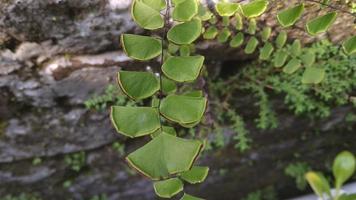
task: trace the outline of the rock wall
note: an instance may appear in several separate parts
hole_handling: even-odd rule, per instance
[[[107,112],[96,112],[87,110],[83,103],[93,95],[102,93],[109,83],[113,83],[116,72],[123,68],[146,67],[144,63],[135,63],[124,55],[119,48],[118,36],[124,32],[143,32],[131,22],[128,10],[129,0],[1,0],[0,5],[0,198],[8,194],[35,193],[45,199],[57,200],[70,199],[89,199],[95,195],[106,194],[110,200],[155,199],[151,184],[147,179],[131,173],[123,159],[111,146],[116,141],[124,141],[111,127]],[[189,191],[209,199],[240,199],[247,193],[273,184],[280,193],[280,199],[299,193],[294,189],[293,180],[283,176],[283,168],[297,152],[316,166],[321,166],[325,159],[330,159],[340,150],[344,148],[356,149],[354,143],[356,136],[344,123],[345,114],[352,111],[349,107],[335,108],[331,117],[323,121],[316,122],[296,117],[280,108],[280,127],[272,131],[262,133],[250,127],[255,141],[253,150],[242,155],[229,146],[222,150],[202,157],[199,162],[211,165],[211,172],[207,181],[202,185],[195,187],[188,187]],[[211,56],[207,67],[220,68],[223,60],[238,60],[248,58],[239,51],[233,51],[215,43],[199,43],[198,50]],[[66,156],[81,151],[86,152],[84,167],[78,172],[73,171],[65,160]],[[133,151],[141,141],[125,141],[127,152]],[[238,97],[237,105],[245,105],[251,96]],[[245,106],[247,118],[250,114],[251,107]],[[40,157],[42,161],[39,165],[33,162]],[[314,134],[317,130],[322,137]],[[222,174],[222,169],[228,173]]]

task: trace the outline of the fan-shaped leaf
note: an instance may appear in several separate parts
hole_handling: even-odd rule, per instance
[[[346,53],[350,55],[354,53],[356,53],[356,35],[353,36],[346,40],[343,44],[343,48]]]
[[[241,7],[242,14],[246,17],[251,18],[256,17],[262,14],[266,10],[268,5],[268,1],[266,0],[255,0],[250,3],[243,5],[239,6]]]
[[[257,37],[251,37],[247,43],[246,48],[245,46],[244,52],[247,54],[252,54],[255,50],[259,43],[259,41],[255,38]]]
[[[181,95],[169,95],[161,101],[160,110],[161,114],[166,118],[171,121],[184,124],[195,123],[198,121],[200,121],[205,111],[207,102],[206,98],[200,97],[192,97]]]
[[[228,40],[231,35],[231,31],[227,28],[224,28],[218,35],[218,39],[217,37],[218,42],[223,43],[224,43]]]
[[[200,36],[202,29],[202,25],[200,20],[198,19],[193,19],[193,20],[176,25],[169,30],[167,36],[168,39],[173,42],[177,44],[189,44],[193,42]]]
[[[289,27],[293,25],[301,16],[304,10],[304,5],[303,3],[296,6],[289,8],[278,13],[277,16],[278,22],[284,27]]]
[[[257,21],[253,18],[249,20],[248,32],[249,34],[254,35],[256,31],[257,26],[256,22]]]
[[[236,48],[242,45],[244,41],[244,34],[240,32],[232,38],[229,44],[231,47]]]
[[[185,96],[196,97],[203,97],[203,91],[199,90],[195,90],[191,91],[184,93]]]
[[[207,7],[199,3],[198,10],[198,17],[201,19],[199,20],[206,21],[210,19],[211,19],[211,18],[213,14],[206,8]]]
[[[286,31],[281,31],[277,37],[276,40],[276,44],[277,48],[282,48],[285,44],[287,40],[287,35]]]
[[[205,39],[213,39],[217,36],[218,32],[218,30],[215,26],[211,26],[204,32],[203,37]]]
[[[304,176],[314,191],[319,197],[323,197],[325,193],[326,194],[330,194],[330,188],[329,184],[324,176],[320,173],[312,172],[313,171],[309,172]]]
[[[331,12],[316,18],[308,22],[307,21],[306,28],[307,32],[311,35],[316,35],[323,32],[327,31],[328,28],[332,25],[336,18],[337,14],[336,12]]]
[[[215,7],[216,9],[216,10],[220,16],[231,16],[235,14],[235,13],[238,9],[238,4],[234,3],[226,2],[220,2],[218,3],[217,3]]]
[[[148,98],[149,97],[156,93],[159,89],[159,82],[157,78],[153,73],[147,72],[124,71],[123,71],[118,72],[118,82],[120,87],[125,94],[131,98],[136,100]]]
[[[339,189],[342,185],[344,183],[354,174],[356,166],[356,161],[354,155],[350,152],[346,151],[342,151],[344,152],[339,153],[335,159],[333,163],[333,174],[335,178],[335,187]]]
[[[315,63],[315,53],[311,52],[312,51],[308,51],[302,55],[301,58],[304,65],[304,66],[309,67]]]
[[[173,19],[179,21],[190,21],[194,16],[198,14],[198,1],[196,0],[185,0],[175,5],[173,12]]]
[[[243,23],[242,18],[240,14],[236,13],[235,16],[236,23],[235,26],[236,30],[242,30],[243,28]]]
[[[172,127],[166,126],[162,126],[162,129],[160,129],[151,134],[151,138],[157,137],[159,134],[164,133],[169,134],[173,136],[177,136],[177,134],[174,128]]]
[[[189,140],[176,137],[165,133],[161,133],[156,137],[142,147],[131,153],[130,153],[126,159],[130,165],[146,176],[154,180],[156,180],[169,177],[170,175],[186,171],[190,169],[195,159],[198,155],[202,147],[202,143],[197,140]]]
[[[294,41],[291,47],[291,54],[294,56],[300,56],[302,48],[301,50],[301,43],[299,39],[298,39],[294,40]]]
[[[191,53],[191,49],[189,45],[181,45],[179,50],[180,56],[189,56]]]
[[[154,188],[155,192],[159,197],[166,198],[170,198],[174,196],[180,192],[183,191],[183,182],[178,178],[170,178],[170,179],[154,182]]]
[[[230,17],[226,16],[223,16],[222,19],[222,23],[224,27],[228,27],[230,24]]]
[[[160,128],[160,120],[158,112],[156,108],[148,107],[133,107],[115,106],[111,106],[111,120],[114,126],[118,132],[124,135],[132,138],[146,135],[150,134],[154,132]]]
[[[184,180],[188,182],[189,183],[194,184],[203,182],[206,178],[208,174],[209,169],[208,167],[194,166],[190,170],[182,173],[180,177]]]
[[[287,57],[288,59],[288,54],[284,51],[282,50],[277,51],[274,55],[274,60],[273,60],[275,68],[276,67],[281,67],[285,64]]]
[[[205,200],[200,198],[199,198],[185,193],[181,199],[179,200]]]
[[[164,0],[138,0],[136,1],[141,1],[152,8],[158,11],[162,10],[166,8],[166,1]]]
[[[263,60],[267,60],[270,56],[272,53],[274,49],[274,48],[270,42],[266,42],[264,46],[262,46],[264,47],[260,49],[260,52],[259,59]]]
[[[160,55],[162,50],[162,45],[160,40],[151,37],[129,34],[122,34],[121,37],[121,43],[123,47],[126,54],[130,57],[139,60],[148,60],[156,57]]]
[[[264,28],[263,29],[261,34],[261,38],[263,42],[269,41],[268,40],[271,34],[271,28],[270,27],[266,27]]]
[[[302,79],[302,83],[307,84],[317,84],[321,82],[324,78],[325,74],[325,70],[323,68],[311,67],[306,67],[306,68],[303,74]]]
[[[286,74],[291,74],[293,73],[301,67],[301,63],[299,59],[293,58],[293,59],[289,61],[285,67],[283,68],[283,72],[288,73]]]
[[[176,92],[177,88],[176,84],[175,82],[171,80],[166,78],[167,77],[162,77],[162,90],[164,94],[171,94]]]
[[[162,28],[164,24],[164,21],[161,16],[159,11],[154,8],[151,7],[151,5],[146,4],[142,1],[138,0],[133,1],[131,11],[132,17],[137,24],[143,28],[151,30]]]
[[[199,75],[203,65],[204,60],[204,56],[182,56],[178,57],[169,57],[163,65],[162,68],[163,73],[169,78],[175,81],[179,82],[183,82],[194,81]]]

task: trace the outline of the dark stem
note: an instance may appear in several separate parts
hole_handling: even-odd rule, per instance
[[[158,98],[159,98],[158,109],[159,110],[160,110],[161,100],[163,96],[162,72],[162,69],[161,69],[164,62],[164,49],[165,41],[166,39],[169,26],[170,14],[170,0],[166,0],[166,11],[163,17],[164,17],[164,25],[161,37],[161,46],[162,44],[161,58],[159,70],[159,76],[160,88]],[[162,126],[162,122],[161,120],[160,127],[161,131],[163,131]]]
[[[316,3],[330,8],[336,10],[350,15],[354,17],[356,17],[356,14],[346,10],[340,8],[330,4],[325,3],[315,0],[306,0],[304,1]]]

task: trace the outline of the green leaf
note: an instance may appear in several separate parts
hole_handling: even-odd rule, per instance
[[[236,48],[242,45],[244,41],[244,34],[241,32],[238,33],[232,38],[229,44],[231,47]]]
[[[166,118],[169,120],[174,122],[186,124],[195,123],[201,120],[205,111],[207,102],[206,98],[200,97],[192,97],[181,95],[169,95],[161,101],[160,110],[161,114]]]
[[[156,57],[160,55],[162,50],[162,46],[161,41],[155,38],[144,36],[129,34],[122,34],[121,37],[121,43],[126,54],[130,57],[134,59],[141,60],[148,60]]]
[[[179,50],[179,46],[173,43],[169,43],[168,47],[168,51],[169,53],[174,54]]]
[[[191,53],[191,49],[189,45],[181,45],[179,50],[180,54],[180,56],[189,56]]]
[[[239,5],[236,3],[224,2],[220,2],[216,4],[215,7],[216,10],[220,16],[231,16],[235,14],[235,13],[238,9]]]
[[[298,70],[301,66],[301,61],[299,59],[293,58],[293,59],[289,61],[285,67],[283,68],[283,72],[288,73],[286,74],[291,74]]]
[[[111,106],[111,120],[116,130],[120,133],[124,135],[132,138],[146,135],[150,134],[154,132],[160,128],[160,120],[158,112],[156,108],[148,107],[133,107],[115,106]]]
[[[274,48],[270,42],[266,42],[264,46],[260,49],[260,52],[259,59],[263,60],[267,60],[269,58],[272,53],[274,49]]]
[[[302,79],[302,83],[305,84],[317,84],[321,82],[324,79],[325,75],[325,70],[323,68],[311,67],[306,67],[306,68],[303,74]]]
[[[309,67],[313,65],[315,62],[315,53],[311,52],[312,51],[307,51],[306,53],[301,56],[302,61],[305,67]]]
[[[173,136],[177,136],[177,134],[174,128],[172,127],[166,126],[162,126],[162,130],[160,129],[155,132],[151,134],[151,138],[157,137],[159,134],[164,133],[169,134]]]
[[[341,200],[355,200],[356,198],[356,194],[352,194],[348,195],[344,194],[338,199]]]
[[[173,12],[173,19],[177,21],[190,21],[194,16],[198,14],[198,1],[196,0],[185,0],[175,5]]]
[[[180,192],[183,191],[183,182],[178,178],[170,178],[170,179],[159,181],[154,182],[154,188],[155,192],[159,197],[164,198],[170,198],[174,196]]]
[[[203,97],[203,91],[199,90],[194,90],[184,93],[185,96],[196,97]]]
[[[346,54],[350,55],[354,53],[356,53],[356,35],[353,36],[349,38],[345,41],[344,41],[342,45],[344,50]]]
[[[264,27],[261,34],[261,38],[263,42],[269,41],[268,40],[271,34],[271,28],[269,27]]]
[[[268,1],[266,0],[255,0],[250,3],[246,4],[240,6],[242,13],[245,17],[250,18],[256,17],[264,13],[267,8],[268,4]]]
[[[223,16],[222,19],[222,23],[224,27],[228,27],[230,24],[230,17],[226,16]]]
[[[165,75],[169,78],[175,81],[180,82],[187,82],[194,81],[199,75],[203,66],[204,58],[203,56],[180,56],[178,57],[171,57],[166,60],[162,67],[162,70]]]
[[[302,48],[301,47],[301,43],[299,39],[298,39],[294,40],[294,41],[291,47],[291,54],[294,56],[300,56]]]
[[[282,50],[277,51],[274,55],[274,58],[273,63],[274,61],[274,66],[278,68],[283,66],[285,64],[287,57],[288,59],[288,54],[284,51]]]
[[[145,29],[153,30],[155,29],[162,28],[164,24],[164,21],[161,16],[159,11],[152,7],[148,4],[146,4],[142,1],[138,0],[134,0],[132,4],[131,13],[132,17],[137,24],[141,27]]]
[[[210,20],[213,15],[207,8],[207,7],[199,3],[198,10],[198,18],[199,16],[200,20],[205,21]]]
[[[164,94],[171,94],[176,92],[177,91],[177,87],[175,82],[165,77],[162,77],[162,90]]]
[[[185,193],[181,199],[179,200],[205,200],[200,198],[199,198]]]
[[[139,0],[137,1],[141,1],[152,8],[158,11],[162,10],[166,8],[166,1],[164,0]]]
[[[135,100],[138,100],[147,98],[151,96],[156,93],[159,89],[159,81],[156,76],[152,73],[148,72],[123,71],[122,72],[121,70],[118,74],[118,82],[121,89],[127,96]]]
[[[287,40],[287,32],[285,31],[281,31],[277,37],[276,40],[276,44],[277,48],[282,48],[285,44]]]
[[[209,169],[208,167],[194,166],[189,171],[183,172],[180,176],[181,178],[191,184],[194,184],[203,182],[206,178],[208,174]]]
[[[339,189],[342,185],[344,183],[353,175],[355,171],[356,163],[355,158],[353,154],[347,151],[342,151],[344,152],[339,153],[335,159],[333,163],[333,174],[335,178],[335,187]]]
[[[144,175],[154,180],[158,180],[162,178],[166,178],[174,174],[183,172],[189,170],[193,164],[194,161],[198,155],[202,147],[202,143],[197,140],[191,140],[179,138],[165,133],[161,133],[161,134],[154,138],[149,142],[142,147],[131,153],[130,153],[126,159],[128,163]]]
[[[332,25],[336,18],[337,14],[337,12],[331,12],[316,18],[312,20],[307,22],[306,27],[307,32],[311,35],[316,35],[323,32],[327,31],[328,28]]]
[[[249,20],[248,32],[247,30],[247,32],[252,35],[254,35],[256,31],[257,27],[256,20],[253,18]]]
[[[304,4],[302,3],[298,5],[287,9],[280,12],[277,15],[278,22],[284,27],[289,27],[293,25],[301,16],[304,10]]]
[[[205,39],[213,39],[217,36],[218,32],[218,30],[215,26],[211,26],[204,32],[203,37]]]
[[[223,43],[224,43],[228,40],[231,35],[231,31],[227,28],[224,28],[218,35],[218,39],[217,37],[218,42]]]
[[[242,18],[240,14],[236,13],[235,16],[236,23],[235,26],[236,30],[242,30],[243,28],[243,23]]]
[[[173,42],[177,44],[189,44],[193,42],[200,36],[202,29],[202,25],[200,20],[198,19],[193,19],[193,20],[176,25],[169,30],[167,36],[168,39]]]
[[[244,52],[247,54],[252,54],[255,50],[259,43],[259,41],[255,38],[257,37],[251,37],[247,43],[246,48],[245,46]]]
[[[330,188],[329,184],[324,176],[320,173],[318,173],[311,171],[306,174],[305,177],[309,184],[312,188],[315,193],[320,197],[323,197],[325,193],[328,194],[330,194]]]

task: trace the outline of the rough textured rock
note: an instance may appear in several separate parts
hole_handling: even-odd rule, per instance
[[[141,199],[150,200],[155,198],[150,181],[138,175],[133,175],[120,155],[112,147],[112,143],[123,140],[114,131],[108,118],[108,112],[94,112],[86,109],[82,103],[93,95],[102,93],[108,84],[115,82],[116,72],[121,69],[143,68],[153,63],[136,63],[128,58],[119,50],[118,37],[123,32],[142,32],[132,22],[128,10],[129,0],[5,0],[0,2],[0,198],[6,194],[35,193],[45,199],[57,200],[70,199],[80,200],[87,199],[99,194],[106,194],[110,200]],[[278,129],[263,133],[251,128],[255,141],[253,150],[244,154],[240,154],[230,146],[220,151],[202,157],[199,161],[212,167],[208,180],[204,184],[194,187],[188,187],[189,192],[211,199],[239,199],[247,193],[273,184],[280,193],[280,199],[296,194],[293,181],[283,175],[283,169],[296,152],[315,166],[321,166],[325,158],[330,160],[337,152],[345,147],[356,150],[352,142],[356,137],[343,121],[345,114],[352,111],[349,107],[336,108],[330,118],[317,122],[293,116],[282,107],[279,109],[281,124]],[[244,60],[250,58],[238,51],[213,42],[206,42],[197,44],[197,49],[209,57],[208,67],[220,68],[221,60]],[[84,167],[78,172],[73,171],[65,160],[66,156],[81,151],[86,152]],[[347,31],[336,30],[343,20],[350,20],[342,14],[335,28],[335,42],[351,33]],[[247,95],[237,99],[236,106],[244,105],[244,111],[247,117],[252,115],[250,106],[245,106],[251,97]],[[136,148],[142,141],[127,140],[125,150],[129,152]],[[267,24],[275,26],[272,16],[263,16]],[[32,162],[37,158],[41,158],[42,163],[38,164]],[[280,100],[276,99],[276,104],[281,105]],[[319,132],[323,137],[318,136],[315,132]],[[64,187],[68,181],[72,183]],[[232,134],[227,129],[226,134]],[[296,31],[291,35],[300,33]]]

